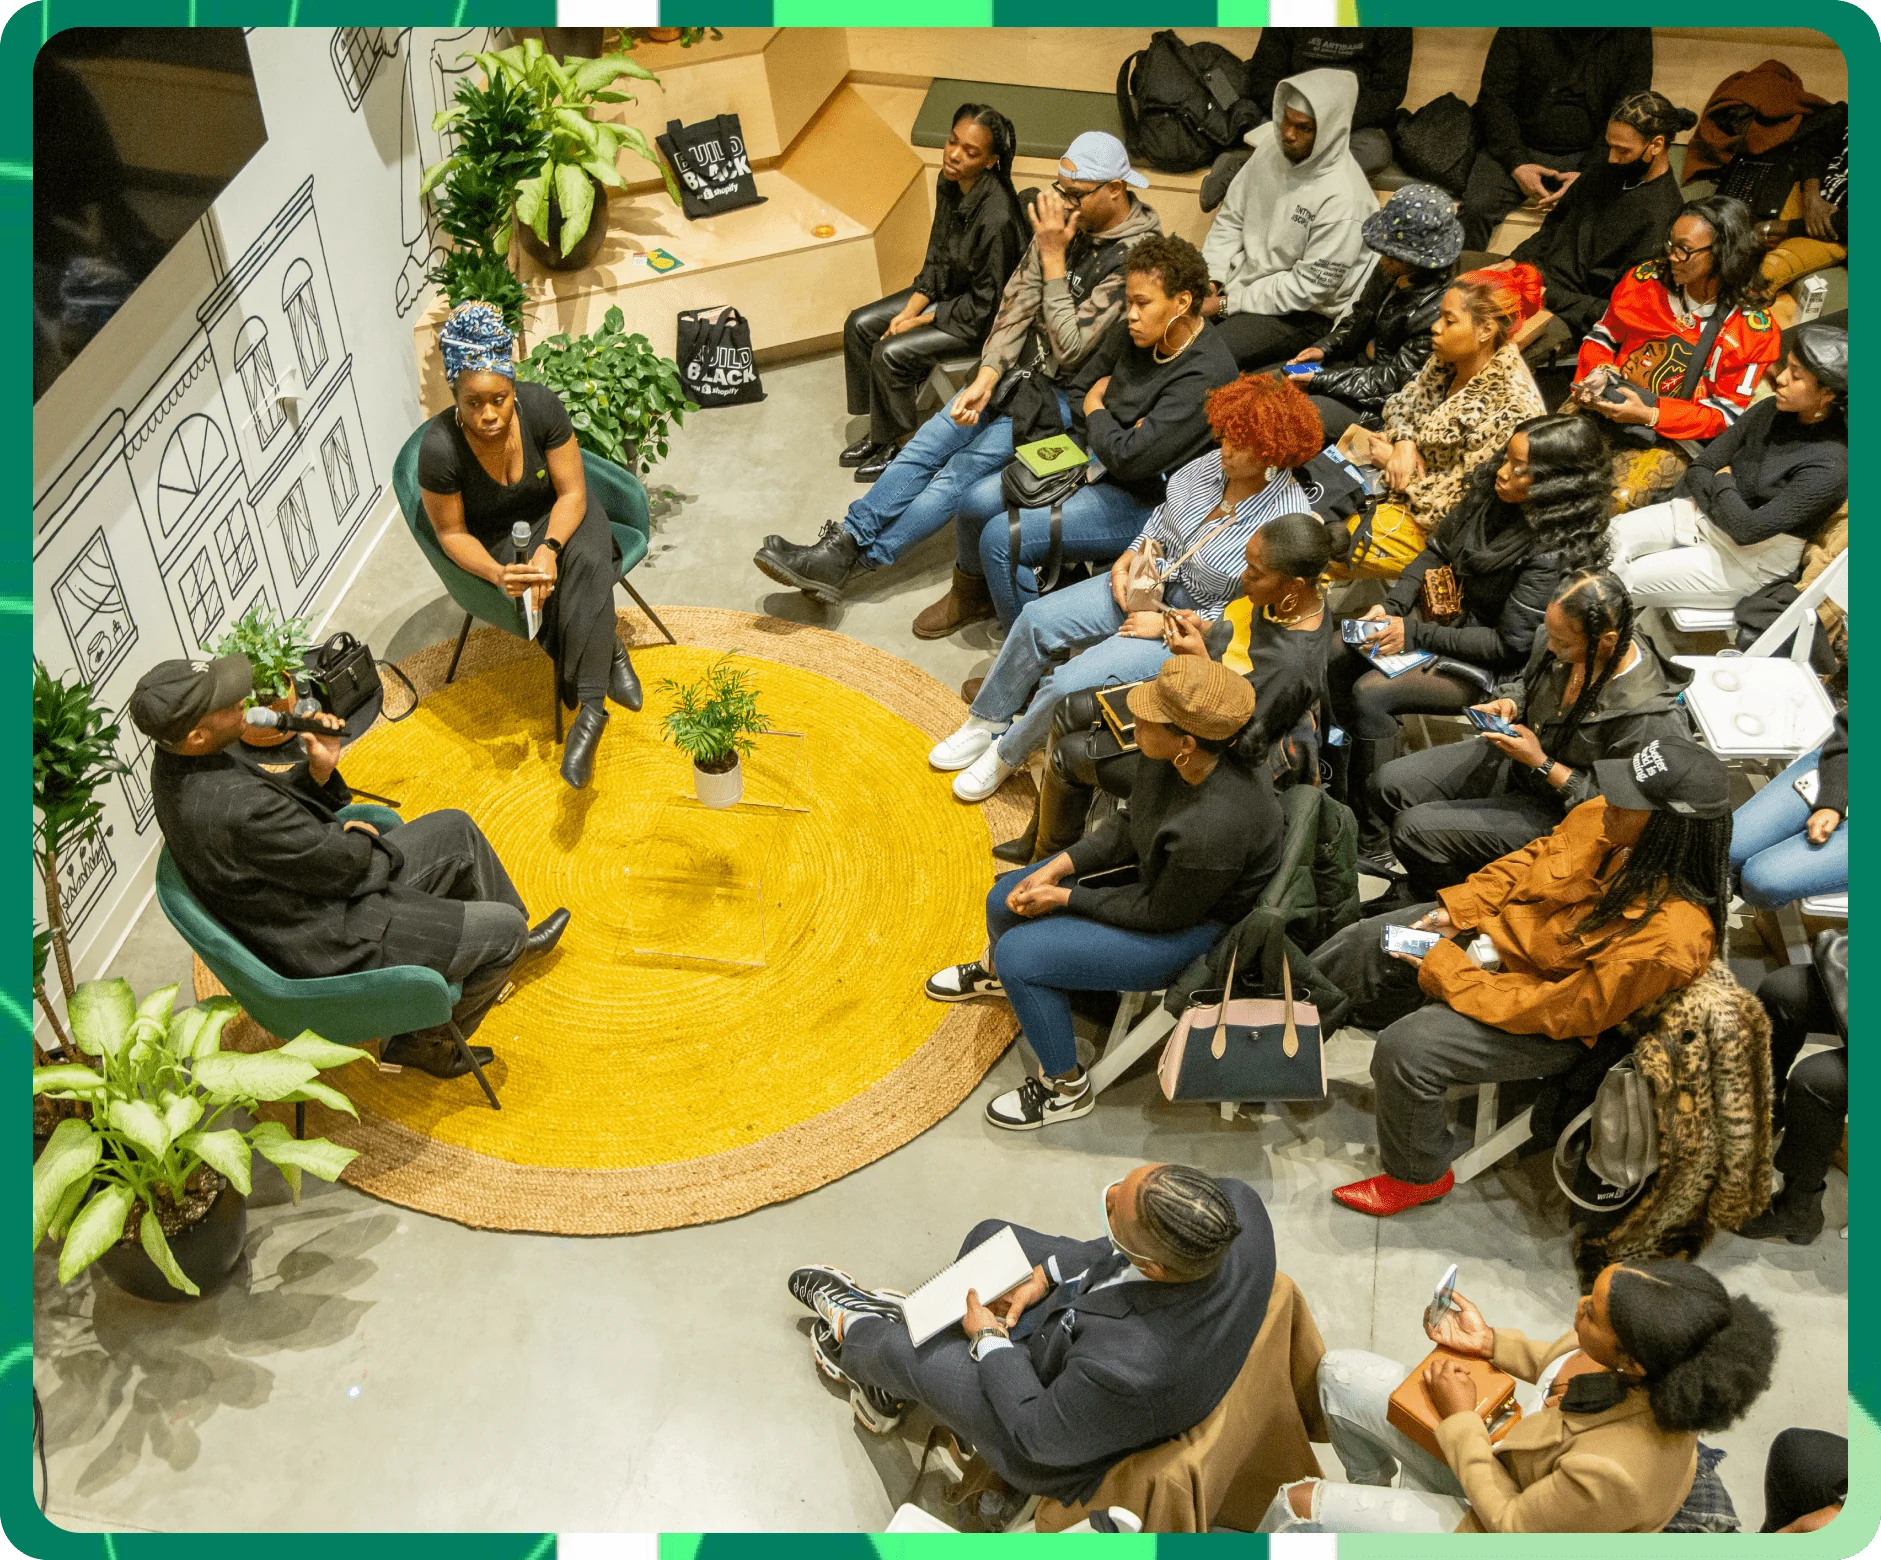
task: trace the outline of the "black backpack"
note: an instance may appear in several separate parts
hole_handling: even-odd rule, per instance
[[[1393,139],[1399,166],[1414,179],[1432,183],[1459,197],[1464,193],[1477,152],[1477,137],[1472,108],[1454,93],[1445,93],[1412,113],[1400,108]]]
[[[1215,43],[1186,44],[1171,30],[1155,32],[1148,48],[1130,55],[1119,69],[1116,92],[1126,145],[1133,157],[1165,172],[1180,173],[1207,168],[1219,154],[1241,144],[1243,136],[1260,121],[1260,109],[1243,92],[1245,68],[1240,58]]]

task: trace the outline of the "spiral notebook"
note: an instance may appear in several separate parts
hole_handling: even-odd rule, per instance
[[[986,1305],[1028,1279],[1033,1269],[1011,1226],[1007,1226],[923,1283],[902,1302],[901,1309],[912,1343],[917,1346],[965,1318],[965,1297],[971,1288]]]

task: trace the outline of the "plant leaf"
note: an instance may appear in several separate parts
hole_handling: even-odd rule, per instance
[[[251,1156],[249,1146],[242,1133],[234,1128],[208,1132],[190,1132],[179,1137],[175,1143],[178,1148],[197,1157],[224,1176],[244,1197],[251,1193]]]
[[[136,1007],[136,1018],[142,1020],[154,1020],[160,1026],[166,1027],[172,1013],[179,986],[173,983],[152,992]]]
[[[87,1055],[116,1057],[124,1045],[137,1010],[134,994],[128,982],[120,978],[81,983],[68,1001],[67,1019],[74,1040]]]
[[[33,1181],[34,1247],[45,1235],[57,1209],[72,1187],[88,1185],[90,1177],[101,1156],[102,1142],[88,1122],[69,1117],[59,1122],[34,1166]]]
[[[293,1056],[309,1062],[319,1070],[344,1066],[363,1059],[371,1059],[371,1053],[363,1049],[330,1042],[308,1030],[279,1048],[278,1054]]]
[[[132,1190],[126,1185],[114,1182],[95,1193],[72,1221],[61,1250],[58,1270],[61,1283],[69,1283],[122,1238],[126,1219],[135,1200]]]
[[[239,1016],[240,1010],[234,998],[227,996],[216,996],[196,1006],[204,1013],[203,1025],[196,1033],[191,1054],[197,1059],[220,1054],[220,1036],[230,1021]]]
[[[154,1159],[160,1160],[168,1152],[172,1139],[172,1134],[163,1117],[151,1103],[142,1099],[112,1099],[108,1107],[107,1120],[111,1127]]]
[[[45,1231],[46,1236],[56,1240],[63,1240],[75,1215],[92,1185],[91,1180],[82,1178],[74,1181],[56,1206]]]
[[[624,187],[625,181],[614,160],[598,157],[591,157],[579,164],[580,168],[608,187]]]
[[[145,1253],[174,1288],[193,1296],[200,1295],[200,1289],[181,1269],[175,1259],[155,1213],[147,1209],[140,1223],[140,1240]]]
[[[51,1092],[61,1092],[88,1097],[103,1092],[107,1083],[97,1071],[82,1064],[68,1063],[34,1068],[32,1092],[36,1095]]]
[[[195,1094],[177,1094],[166,1091],[162,1100],[162,1118],[172,1142],[192,1129],[203,1115],[203,1103]]]
[[[358,1112],[349,1099],[336,1088],[316,1080],[308,1083],[286,1099],[290,1102],[305,1101],[317,1101],[334,1110],[342,1112],[358,1120]]]
[[[577,166],[558,164],[555,169],[556,199],[561,211],[560,250],[563,256],[570,254],[588,232],[594,205],[593,185],[585,171]]]
[[[538,173],[518,183],[516,191],[515,215],[517,220],[530,227],[544,243],[548,242],[547,224],[551,187],[551,170],[546,164]]]
[[[256,1053],[219,1053],[196,1060],[193,1071],[194,1079],[216,1103],[280,1100],[314,1078],[317,1070],[311,1062],[275,1051]]]
[[[279,1167],[303,1170],[328,1181],[334,1181],[349,1163],[358,1156],[358,1151],[335,1144],[324,1138],[294,1139],[280,1123],[266,1122],[251,1134],[252,1148]],[[278,1128],[275,1133],[263,1133],[266,1127]]]

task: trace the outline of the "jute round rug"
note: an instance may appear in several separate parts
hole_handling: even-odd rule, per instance
[[[491,839],[535,918],[566,904],[573,918],[556,954],[529,969],[476,1035],[498,1053],[486,1071],[504,1107],[492,1112],[473,1080],[383,1073],[365,1062],[326,1076],[358,1106],[362,1121],[310,1105],[308,1130],[361,1150],[344,1178],[377,1197],[478,1227],[576,1234],[622,1233],[727,1218],[830,1182],[905,1143],[959,1105],[1015,1034],[1004,1004],[934,1005],[920,988],[931,969],[980,950],[992,842],[1020,831],[1030,811],[1031,783],[1021,774],[983,808],[962,807],[924,757],[962,718],[959,698],[908,662],[826,630],[726,610],[664,609],[680,645],[666,646],[636,613],[619,617],[649,697],[640,715],[614,710],[589,787],[577,794],[562,784],[551,724],[548,659],[536,648],[492,629],[472,633],[454,684],[443,684],[452,644],[436,644],[400,663],[424,697],[408,720],[380,723],[348,749],[341,768],[350,783],[397,799],[406,818],[448,806],[467,810]],[[747,763],[746,806],[713,812],[693,800],[690,762],[659,737],[664,678],[694,679],[727,650],[756,675],[761,709],[776,732]],[[246,1018],[235,1045],[273,1044]],[[198,963],[198,995],[220,988]]]

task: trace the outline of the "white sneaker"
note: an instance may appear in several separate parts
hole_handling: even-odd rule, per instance
[[[1015,769],[1001,758],[996,743],[989,743],[985,750],[956,776],[952,789],[956,798],[964,802],[975,803],[982,802],[994,794]]]
[[[982,963],[978,960],[945,968],[928,978],[924,986],[925,993],[930,999],[948,1002],[960,1001],[978,997],[1003,995],[1003,986],[995,976],[987,971]]]
[[[1089,1113],[1094,1108],[1096,1093],[1087,1074],[1082,1074],[1074,1084],[1068,1085],[1056,1081],[1048,1082],[1036,1076],[1028,1076],[1016,1090],[1000,1095],[988,1103],[983,1115],[989,1124],[1013,1131],[1036,1130],[1046,1125],[1076,1119]]]
[[[963,726],[932,749],[929,756],[930,765],[940,771],[956,771],[965,769],[984,754],[996,738],[1006,730],[1010,722],[993,722],[970,716]]]

